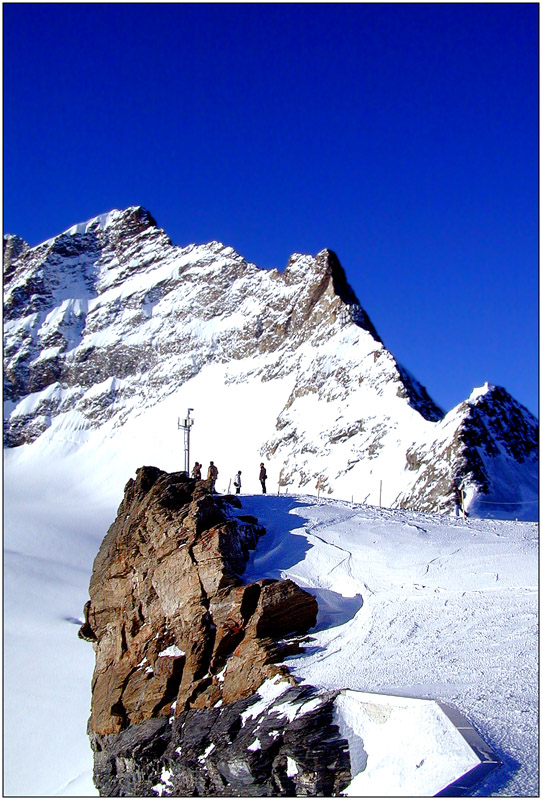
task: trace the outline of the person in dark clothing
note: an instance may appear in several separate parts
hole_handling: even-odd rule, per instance
[[[260,469],[259,478],[262,488],[263,495],[264,494],[266,494],[266,485],[267,473],[263,461],[260,465]]]
[[[240,494],[241,486],[241,471],[239,470],[236,475],[234,479],[234,485],[236,488],[236,494]]]
[[[210,461],[210,466],[209,464],[207,479],[211,481],[211,492],[214,493],[215,491],[215,486],[216,480],[218,476],[218,470],[213,461]]]
[[[200,462],[195,462],[194,469],[193,467],[192,473],[192,477],[197,480],[201,480],[201,464],[198,463]]]

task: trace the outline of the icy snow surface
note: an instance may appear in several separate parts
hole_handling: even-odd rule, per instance
[[[304,655],[287,660],[293,674],[315,686],[444,700],[464,714],[505,764],[487,777],[477,790],[480,795],[538,795],[537,652],[537,524],[454,518],[378,508],[355,503],[304,496],[242,496],[243,513],[255,514],[267,529],[247,567],[246,578],[289,577],[315,594],[321,611]],[[94,655],[92,645],[77,638],[94,558],[120,503],[124,483],[133,475],[133,468],[149,462],[166,469],[175,468],[173,454],[161,462],[141,433],[139,440],[131,429],[131,438],[118,439],[109,451],[80,441],[77,451],[48,450],[47,441],[5,452],[4,659],[4,792],[9,795],[96,795],[92,782],[92,756],[86,733]],[[263,689],[262,704],[270,702],[283,687],[271,685]],[[224,492],[230,475],[221,473],[217,489]],[[211,457],[210,443],[201,444],[202,451]]]
[[[353,779],[343,793],[347,796],[433,796],[479,765],[480,761],[461,734],[435,701],[359,692],[345,691],[339,695],[336,705],[336,721],[342,734],[349,742]]]

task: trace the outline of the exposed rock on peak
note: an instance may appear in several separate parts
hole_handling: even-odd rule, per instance
[[[324,249],[317,254],[315,260],[316,267],[322,269],[326,275],[330,277],[335,292],[347,305],[359,305],[359,301],[354,291],[348,282],[343,268],[336,254],[332,251],[328,249]]]
[[[21,237],[11,234],[4,234],[3,241],[4,267],[5,268],[7,264],[10,264],[11,260],[19,256],[28,245]]]
[[[17,259],[20,257],[24,250],[28,248],[28,244],[21,238],[15,235],[5,234],[3,240],[3,274],[4,284],[8,284],[16,267]]]
[[[60,237],[82,235],[104,231],[109,228],[123,229],[129,234],[137,233],[145,230],[150,227],[158,227],[155,219],[149,211],[140,206],[133,206],[123,210],[114,209],[91,219],[86,222],[76,224],[68,229],[58,237],[49,240],[45,244],[55,244]]]

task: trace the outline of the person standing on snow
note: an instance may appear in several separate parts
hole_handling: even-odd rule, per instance
[[[262,488],[262,493],[266,495],[266,485],[267,473],[263,461],[260,465],[260,469],[259,478]]]
[[[233,485],[236,487],[236,494],[240,494],[241,486],[241,471],[239,470],[236,475],[234,479]]]
[[[213,461],[210,461],[210,466],[209,464],[207,479],[211,481],[211,492],[215,494],[215,486],[216,480],[218,476],[218,470]]]

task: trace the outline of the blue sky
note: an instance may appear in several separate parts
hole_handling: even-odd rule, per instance
[[[261,267],[283,269],[291,253],[333,249],[386,346],[423,384],[446,411],[487,380],[502,385],[538,416],[538,4],[62,4],[4,4],[4,232],[17,233],[32,245],[110,209],[138,205],[148,208],[176,245],[219,239]]]

